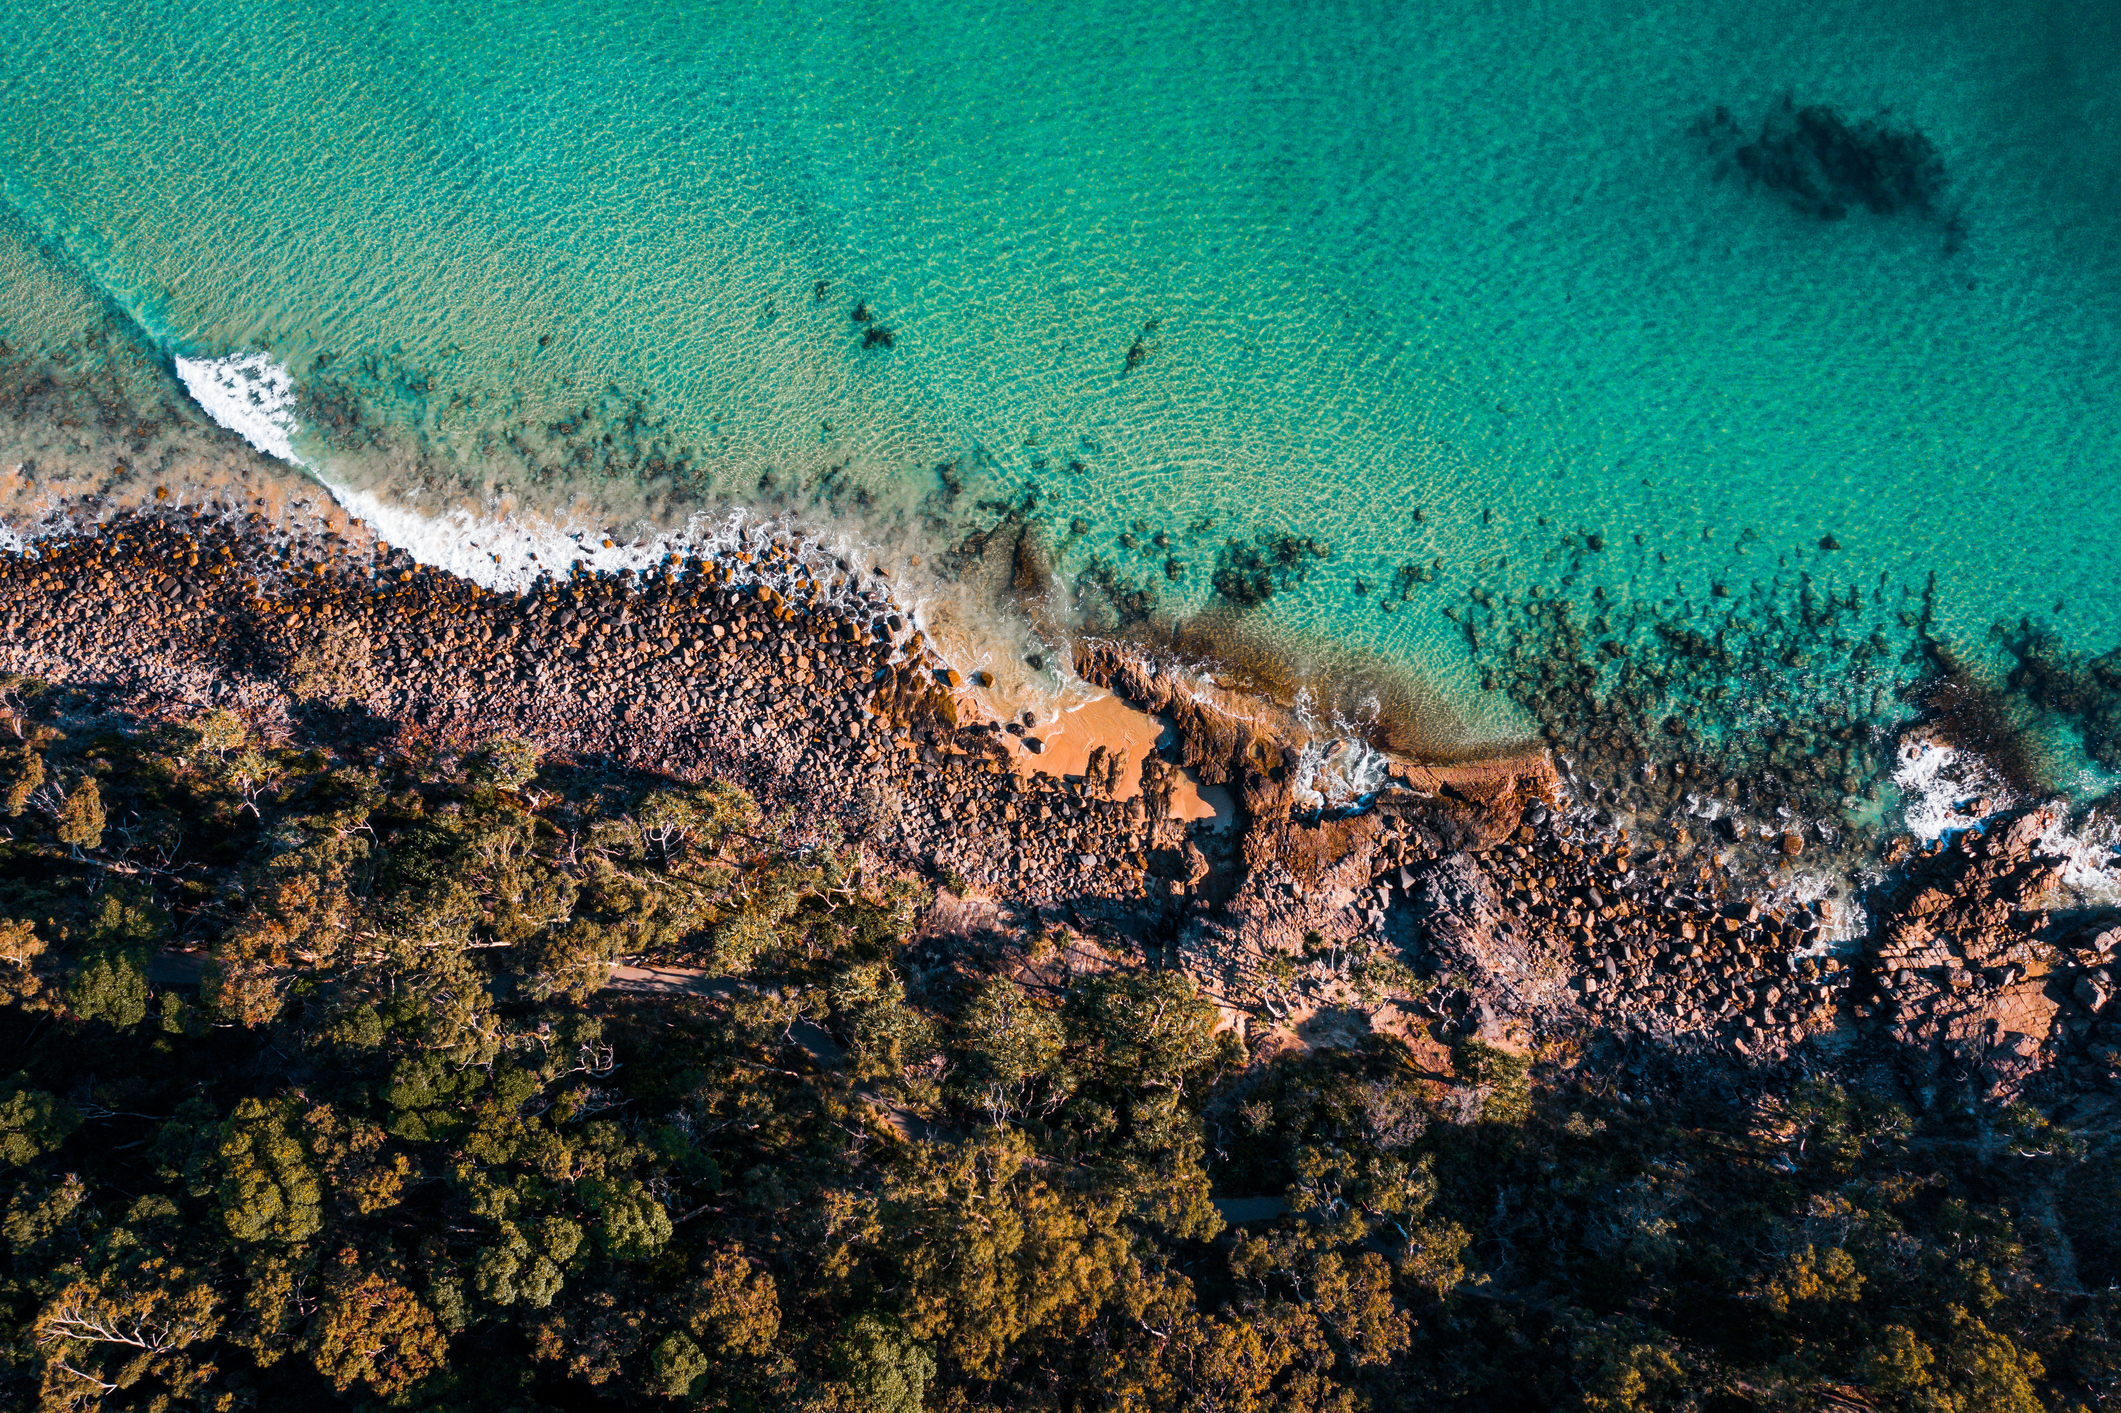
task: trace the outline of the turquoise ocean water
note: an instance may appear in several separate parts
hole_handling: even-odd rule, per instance
[[[0,336],[21,364],[142,389],[170,358],[268,352],[301,388],[304,455],[340,482],[407,503],[571,507],[623,529],[722,502],[794,497],[882,539],[938,545],[1031,487],[1061,567],[1141,583],[1176,608],[1210,601],[1215,571],[1311,539],[1258,617],[1276,631],[1381,652],[1465,706],[1473,733],[1509,731],[1443,605],[1470,583],[1521,589],[1566,557],[1618,601],[1704,597],[1710,584],[1808,572],[1832,584],[1937,585],[1941,632],[1972,646],[1992,620],[2035,615],[2087,650],[2120,642],[2116,363],[2121,349],[2121,6],[2092,3],[1479,3],[361,5],[251,0],[25,0],[0,42]],[[1786,96],[1920,131],[1938,150],[1964,239],[1912,214],[1819,221],[1717,172],[1692,124],[1720,104],[1751,126]],[[54,476],[101,453],[16,420],[16,461]],[[1404,565],[1437,578],[1384,609]]]

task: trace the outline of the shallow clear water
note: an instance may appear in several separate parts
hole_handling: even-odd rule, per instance
[[[1972,644],[1992,620],[2045,616],[2086,648],[2121,641],[2114,517],[2121,248],[2121,14],[2113,5],[1852,3],[1016,6],[149,4],[21,4],[0,43],[0,339],[143,388],[156,370],[93,344],[101,324],[137,332],[147,359],[268,350],[304,391],[301,454],[342,483],[429,508],[490,500],[632,528],[733,498],[829,503],[873,535],[936,544],[1034,483],[1063,568],[1098,561],[1179,605],[1203,603],[1230,541],[1294,534],[1331,550],[1260,610],[1272,629],[1383,652],[1442,686],[1481,730],[1506,730],[1441,604],[1468,585],[1549,582],[1564,558],[1619,597],[1667,598],[1777,571],[1915,588],[1936,572],[1942,630]],[[1967,235],[1952,254],[1940,223],[1905,215],[1819,222],[1715,172],[1691,124],[1719,104],[1751,125],[1784,96],[1919,128],[1939,149]],[[16,428],[17,458],[50,476],[97,451]],[[1440,562],[1440,579],[1381,609],[1400,566]]]

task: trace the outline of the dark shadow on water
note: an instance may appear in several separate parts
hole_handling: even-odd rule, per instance
[[[1858,209],[1883,218],[1904,215],[1943,226],[1947,255],[1964,243],[1965,225],[1961,212],[1940,209],[1948,183],[1941,153],[1926,135],[1910,126],[1889,123],[1886,116],[1851,121],[1825,103],[1800,105],[1787,96],[1764,115],[1755,129],[1748,130],[1722,105],[1697,120],[1691,129],[1716,163],[1716,176],[1740,178],[1748,187],[1780,196],[1794,211],[1821,222],[1841,221]]]
[[[2007,682],[2011,691],[2022,694],[2034,708],[2067,721],[2081,733],[2085,752],[2100,768],[2121,773],[2121,646],[2099,655],[2072,650],[2054,631],[2023,619],[2014,631],[1999,632],[2000,641],[2015,660]]]

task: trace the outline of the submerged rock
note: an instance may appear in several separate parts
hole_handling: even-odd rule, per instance
[[[1786,96],[1749,134],[1724,106],[1698,120],[1693,128],[1719,162],[1741,174],[1747,182],[1783,197],[1794,210],[1823,221],[1841,220],[1855,207],[1882,216],[1906,213],[1925,218],[1935,217],[1947,183],[1942,160],[1932,141],[1914,128],[1892,126],[1877,118],[1852,122],[1822,103],[1800,106]]]

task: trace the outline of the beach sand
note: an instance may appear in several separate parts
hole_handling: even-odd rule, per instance
[[[1123,801],[1141,795],[1141,764],[1169,743],[1173,728],[1156,716],[1133,707],[1112,693],[1099,691],[1088,699],[1059,709],[1052,721],[1034,730],[1045,749],[1033,754],[1014,735],[1003,738],[1011,751],[1012,767],[1025,778],[1040,770],[1062,777],[1084,774],[1093,751],[1101,746],[1109,752],[1124,753],[1128,762],[1111,797]],[[1174,787],[1169,817],[1186,822],[1202,819],[1228,820],[1233,810],[1227,791],[1201,785],[1191,771],[1182,771]]]

